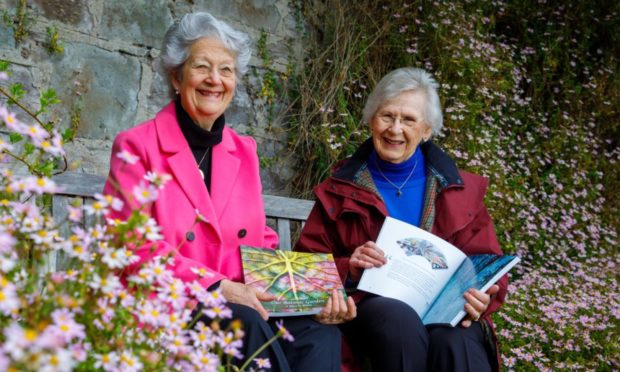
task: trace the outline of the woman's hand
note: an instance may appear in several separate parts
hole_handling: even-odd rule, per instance
[[[314,317],[319,322],[325,324],[339,324],[353,319],[357,316],[356,306],[352,297],[348,297],[345,303],[345,300],[341,290],[334,290],[331,295],[326,304],[319,314]]]
[[[461,323],[462,326],[466,328],[472,325],[472,321],[478,321],[482,315],[487,309],[491,301],[493,295],[495,295],[499,290],[499,285],[493,285],[484,293],[471,287],[464,295],[464,297],[467,301],[464,308],[468,315]]]
[[[220,284],[220,288],[225,299],[230,302],[247,306],[256,310],[264,320],[267,320],[269,316],[265,308],[262,306],[261,301],[272,301],[276,299],[276,296],[267,293],[261,292],[254,288],[241,283],[235,282],[225,279],[223,279]]]
[[[352,281],[356,282],[360,280],[362,272],[365,269],[376,267],[380,267],[387,263],[387,259],[385,258],[384,253],[373,241],[369,241],[355,249],[349,260],[349,277]]]

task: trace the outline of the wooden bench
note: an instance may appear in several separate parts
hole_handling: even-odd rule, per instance
[[[77,198],[82,199],[83,205],[90,203],[94,200],[94,194],[102,192],[106,177],[92,174],[73,172],[65,172],[52,178],[63,191],[54,195],[52,199],[52,215],[55,221],[59,222],[66,219],[68,212],[66,207]],[[291,250],[292,244],[292,222],[299,222],[302,226],[315,202],[314,201],[270,195],[263,195],[266,217],[271,221],[275,221],[275,227],[280,239],[279,248],[285,250]],[[52,270],[56,268],[57,264],[53,256],[49,265]],[[92,223],[85,218],[85,225]],[[65,231],[60,233],[69,233]]]

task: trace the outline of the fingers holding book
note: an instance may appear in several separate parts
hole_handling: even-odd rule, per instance
[[[345,300],[342,291],[338,290],[334,290],[332,293],[325,306],[314,318],[319,322],[325,324],[338,324],[346,322],[356,317],[357,313],[357,309],[352,297],[348,297],[346,301]]]
[[[383,251],[372,241],[368,241],[355,249],[349,260],[349,270],[350,278],[354,281],[358,281],[361,275],[363,270],[375,267],[380,267],[387,263],[387,260]]]
[[[485,292],[472,288],[465,292],[464,297],[467,301],[464,307],[469,316],[462,321],[461,325],[466,328],[470,326],[472,321],[478,321],[487,309],[491,301],[492,296],[496,294],[499,289],[499,285],[493,285]]]

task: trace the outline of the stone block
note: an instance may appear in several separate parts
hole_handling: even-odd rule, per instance
[[[105,1],[101,16],[100,37],[110,40],[121,40],[125,42],[130,42],[134,44],[159,48],[166,31],[173,21],[172,16],[168,7],[166,0],[133,0],[131,1]]]
[[[242,30],[242,29],[236,25],[242,24],[254,29],[259,30],[263,28],[269,32],[275,32],[281,20],[281,16],[279,10],[276,5],[277,0],[239,0],[233,1],[211,0],[206,0],[198,1],[194,1],[193,11],[207,11],[216,17],[225,21],[233,27]],[[183,14],[178,14],[179,18]]]
[[[125,55],[108,51],[88,45],[75,43],[66,45],[61,59],[54,65],[50,84],[57,92],[67,113],[74,107],[81,107],[81,126],[78,131],[78,136],[93,139],[105,139],[110,140],[121,130],[135,124],[141,75],[141,69],[139,61],[135,58]]]
[[[94,16],[89,12],[87,0],[34,0],[33,5],[36,12],[41,14],[47,19],[61,22],[70,27],[74,27],[85,33],[91,33],[94,26]]]

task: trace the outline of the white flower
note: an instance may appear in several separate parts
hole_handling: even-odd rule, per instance
[[[121,150],[123,151],[116,153],[116,157],[124,161],[129,164],[135,164],[139,158],[139,157],[133,154],[126,150]]]
[[[139,371],[143,369],[143,365],[142,364],[137,357],[134,356],[131,352],[127,351],[123,351],[120,357],[120,361],[119,370],[127,372]]]
[[[136,227],[136,231],[144,235],[147,240],[154,241],[162,240],[163,236],[160,232],[161,228],[153,218],[149,218],[145,224],[141,226]]]
[[[164,173],[159,173],[151,171],[150,171],[145,174],[144,179],[148,181],[149,181],[149,183],[156,186],[160,189],[162,189],[167,182],[172,179],[172,176],[168,174]]]
[[[120,358],[114,351],[104,354],[95,354],[94,356],[96,361],[94,367],[98,369],[102,369],[105,371],[114,371],[118,370],[118,363]]]
[[[158,190],[154,185],[141,183],[140,185],[136,185],[133,189],[133,194],[136,200],[141,204],[146,204],[152,202],[156,200],[158,196]]]
[[[72,356],[72,354],[69,350],[63,349],[56,349],[50,354],[44,354],[41,359],[39,363],[39,371],[44,372],[62,372],[66,371],[68,372],[72,371],[75,365],[75,361]]]
[[[3,313],[4,315],[11,316],[19,308],[20,302],[17,294],[15,285],[10,282],[6,279],[0,275],[0,313]]]

